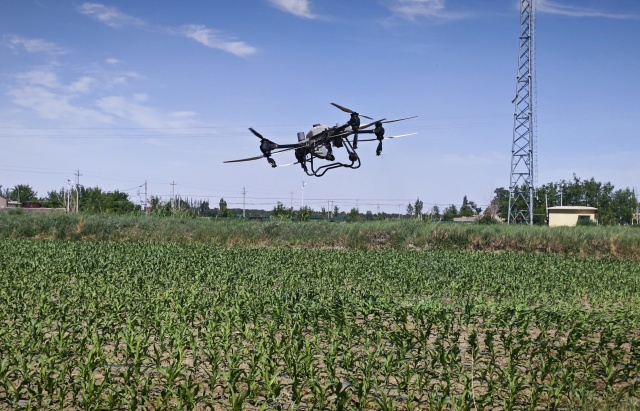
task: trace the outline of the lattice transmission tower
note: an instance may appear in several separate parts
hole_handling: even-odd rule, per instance
[[[535,184],[536,163],[535,148],[535,91],[535,45],[534,41],[535,25],[535,0],[521,0],[520,9],[520,27],[516,95],[514,101],[515,106],[509,194],[509,204],[508,223],[533,223],[533,203]]]

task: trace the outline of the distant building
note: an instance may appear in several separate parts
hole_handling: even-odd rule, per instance
[[[459,217],[453,218],[453,222],[462,223],[474,223],[482,216],[478,215],[474,215],[474,216],[463,217]]]
[[[21,203],[7,199],[1,196],[0,197],[0,208],[17,208],[21,205],[19,204]]]
[[[579,223],[597,222],[596,216],[597,208],[584,206],[557,206],[548,208],[548,224],[550,227],[557,226],[575,226]]]

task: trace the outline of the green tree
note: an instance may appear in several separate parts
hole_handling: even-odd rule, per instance
[[[445,221],[451,221],[455,218],[458,217],[458,211],[456,206],[452,204],[444,210],[443,219]]]
[[[414,208],[413,204],[409,203],[406,208],[406,215],[411,217],[412,216],[414,215]]]
[[[33,189],[33,188],[26,184],[19,184],[14,187],[9,191],[8,196],[10,199],[18,202],[22,204],[26,202],[32,202],[37,201],[37,193]]]
[[[296,216],[298,221],[308,221],[308,220],[311,216],[312,212],[311,208],[307,206],[304,206],[299,209]]]
[[[467,197],[466,194],[463,198],[463,201],[459,212],[460,216],[465,217],[469,217],[474,215],[473,210],[469,204],[469,202]]]
[[[346,218],[347,220],[351,222],[360,221],[362,220],[362,216],[359,211],[359,209],[354,207],[354,208],[351,209]]]
[[[440,213],[440,208],[436,205],[434,205],[431,210],[430,213],[430,217],[431,221],[440,221],[442,217],[442,216]]]
[[[419,197],[418,197],[414,205],[414,210],[415,214],[418,218],[422,218],[423,209],[424,205],[423,201],[420,200]]]
[[[293,210],[285,208],[284,204],[282,202],[278,201],[271,213],[271,217],[283,219],[287,218],[291,218]]]
[[[54,190],[48,192],[46,197],[40,198],[38,201],[41,203],[42,207],[49,208],[64,208],[65,204],[64,197],[65,199],[64,191],[64,187],[58,191],[52,191]]]
[[[229,217],[233,216],[233,212],[227,207],[227,202],[223,199],[225,198],[221,198],[219,202],[219,207],[218,216],[221,217]]]
[[[79,194],[79,208],[81,212],[90,213],[115,213],[120,214],[133,212],[139,207],[130,201],[127,193],[117,191],[111,192],[104,192],[99,187],[89,188],[81,187]]]

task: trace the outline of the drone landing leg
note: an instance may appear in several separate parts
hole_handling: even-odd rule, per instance
[[[382,149],[382,141],[379,141],[379,143],[376,150],[376,155],[379,156],[381,155]]]

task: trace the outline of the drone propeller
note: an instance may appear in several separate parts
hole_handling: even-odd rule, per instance
[[[233,160],[225,161],[222,163],[231,163],[258,160],[266,157],[263,155],[259,155],[261,156],[257,156],[248,158]],[[275,152],[270,153],[270,155],[274,155],[282,153],[286,151],[290,151],[294,148],[286,148]]]
[[[369,127],[379,122],[383,124],[401,121],[411,119],[418,117],[419,116],[411,116],[413,117],[408,117],[404,118],[389,120],[384,119],[372,122],[360,127],[360,129],[364,129]]]
[[[261,159],[265,157],[263,155],[259,155],[261,156],[257,156],[248,158],[233,160],[225,161],[222,163],[231,163],[240,162],[251,161]]]
[[[400,138],[403,137],[408,136],[415,135],[418,133],[408,133],[410,134],[405,134],[393,136],[384,137],[383,140]],[[372,138],[370,139],[362,139],[359,141],[380,141],[376,138]]]
[[[290,166],[301,163],[299,161],[297,162],[285,164],[277,165],[277,167],[285,167]]]
[[[360,114],[349,109],[345,107],[339,105],[335,103],[329,103],[332,105],[345,112],[352,114],[356,114],[362,117],[372,120],[372,118],[362,114]]]

